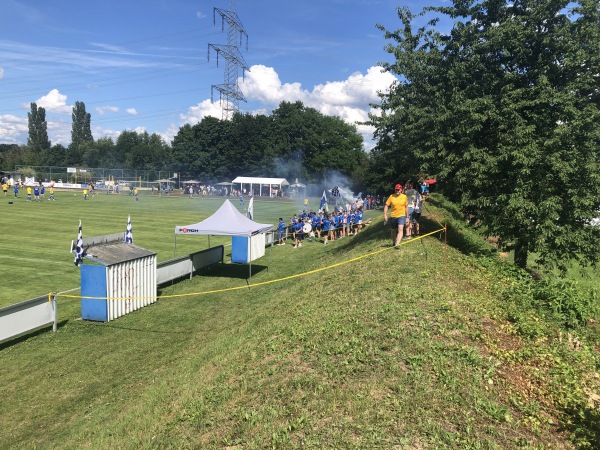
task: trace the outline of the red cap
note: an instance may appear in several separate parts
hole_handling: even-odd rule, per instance
[[[400,190],[402,189],[402,185],[400,184],[396,184],[395,186],[395,190]]]

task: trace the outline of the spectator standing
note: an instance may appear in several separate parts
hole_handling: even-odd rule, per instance
[[[286,226],[285,223],[282,218],[279,218],[279,221],[277,231],[278,245],[285,245],[284,239],[283,237],[285,230]]]
[[[414,211],[414,207],[416,202],[416,196],[420,192],[416,189],[411,181],[407,181],[406,185],[405,194],[407,196],[408,206],[408,214],[409,216],[406,228],[406,238],[412,238],[412,219]]]
[[[403,237],[405,225],[409,216],[408,207],[408,200],[406,196],[402,191],[402,184],[396,184],[394,194],[390,195],[385,203],[384,210],[384,222],[387,223],[388,219],[388,210],[390,213],[390,222],[392,242],[394,246],[398,246]]]

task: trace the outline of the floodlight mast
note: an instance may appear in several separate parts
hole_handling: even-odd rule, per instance
[[[216,20],[217,14],[221,16],[222,26],[222,31],[227,30],[227,44],[208,44],[208,59],[210,62],[210,57],[211,49],[215,51],[217,59],[217,68],[220,55],[225,58],[225,65],[224,84],[211,85],[211,101],[214,101],[213,96],[214,90],[219,91],[219,95],[222,111],[222,120],[230,120],[238,110],[240,100],[246,102],[245,98],[239,87],[238,79],[239,69],[242,68],[242,76],[245,77],[245,71],[249,69],[239,49],[244,36],[246,37],[246,51],[248,48],[248,35],[243,26],[236,12],[236,0],[230,0],[229,11],[214,7],[213,12],[213,22],[216,26]]]

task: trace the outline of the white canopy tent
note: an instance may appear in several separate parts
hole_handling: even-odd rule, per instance
[[[209,217],[202,221],[191,225],[175,227],[175,250],[176,248],[176,237],[178,234],[191,235],[209,235],[209,248],[210,246],[210,235],[229,236],[241,236],[249,239],[255,236],[269,232],[273,230],[273,225],[257,223],[240,213],[229,200],[225,200],[222,206],[214,213]],[[250,279],[251,275],[251,261],[257,257],[252,258],[252,245],[249,246],[250,256]],[[264,239],[262,251],[264,255]]]
[[[275,178],[253,177],[236,177],[232,182],[234,185],[239,183],[241,191],[243,188],[243,184],[250,184],[250,192],[253,193],[253,185],[260,185],[259,193],[260,191],[259,197],[262,193],[262,186],[266,185],[269,186],[269,192],[271,192],[271,186],[278,186],[280,191],[282,190],[283,186],[289,186],[289,182],[284,178]]]

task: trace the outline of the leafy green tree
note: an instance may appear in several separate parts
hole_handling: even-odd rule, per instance
[[[498,236],[501,245],[514,250],[516,265],[526,268],[529,252],[536,252],[538,263],[565,269],[570,259],[596,264],[600,257],[600,228],[588,224],[600,208],[600,78],[600,13],[596,0],[582,0],[570,3],[566,0],[516,0],[510,3],[503,0],[453,0],[452,6],[427,8],[422,12],[448,15],[454,23],[451,33],[443,34],[436,30],[436,19],[417,29],[412,26],[416,16],[406,9],[397,10],[403,27],[395,31],[385,31],[385,38],[393,40],[386,48],[396,58],[386,68],[400,77],[400,81],[382,99],[380,116],[372,118],[379,142],[372,159],[375,170],[385,167],[386,161],[397,170],[436,174],[445,193],[460,204],[461,208],[485,234]],[[572,5],[572,18],[564,10]]]
[[[71,146],[78,150],[80,146],[85,143],[93,142],[93,138],[91,130],[91,114],[86,112],[85,103],[77,101],[73,109],[72,116]]]
[[[39,153],[50,148],[51,144],[48,138],[46,115],[45,109],[42,107],[38,107],[36,103],[31,103],[30,106],[31,110],[28,114],[28,127],[29,131],[27,144],[34,153]]]
[[[28,146],[13,144],[0,144],[0,167],[5,168],[14,169],[16,165],[20,165],[25,164],[25,160],[30,150]]]
[[[164,161],[167,151],[167,147],[162,138],[156,134],[151,135],[146,132],[136,134],[138,135],[135,143],[128,151],[125,156],[126,163],[126,167],[133,169],[144,170],[159,170],[164,168]]]
[[[44,151],[41,156],[41,160],[40,164],[50,166],[65,166],[65,158],[67,150],[62,144],[56,144]]]
[[[262,115],[240,114],[235,114],[232,120],[231,135],[230,139],[231,149],[235,154],[230,156],[234,163],[230,166],[230,170],[234,173],[244,174],[247,176],[270,176],[273,172],[273,166],[274,148],[272,128],[272,118]]]
[[[325,116],[313,108],[304,106],[302,102],[298,101],[293,103],[287,102],[282,102],[277,109],[273,111],[273,133],[276,137],[275,154],[280,160],[279,167],[289,170],[281,175],[294,179],[298,177],[313,182],[321,182],[330,170],[337,170],[348,177],[352,174],[356,166],[365,162],[366,156],[362,148],[362,137],[358,134],[355,126],[349,125],[337,117]]]
[[[214,181],[231,178],[235,171],[234,167],[237,162],[230,143],[232,123],[209,116],[202,119],[200,123],[193,125],[187,124],[181,127],[172,144],[171,167],[180,172],[187,172],[205,182]]]

